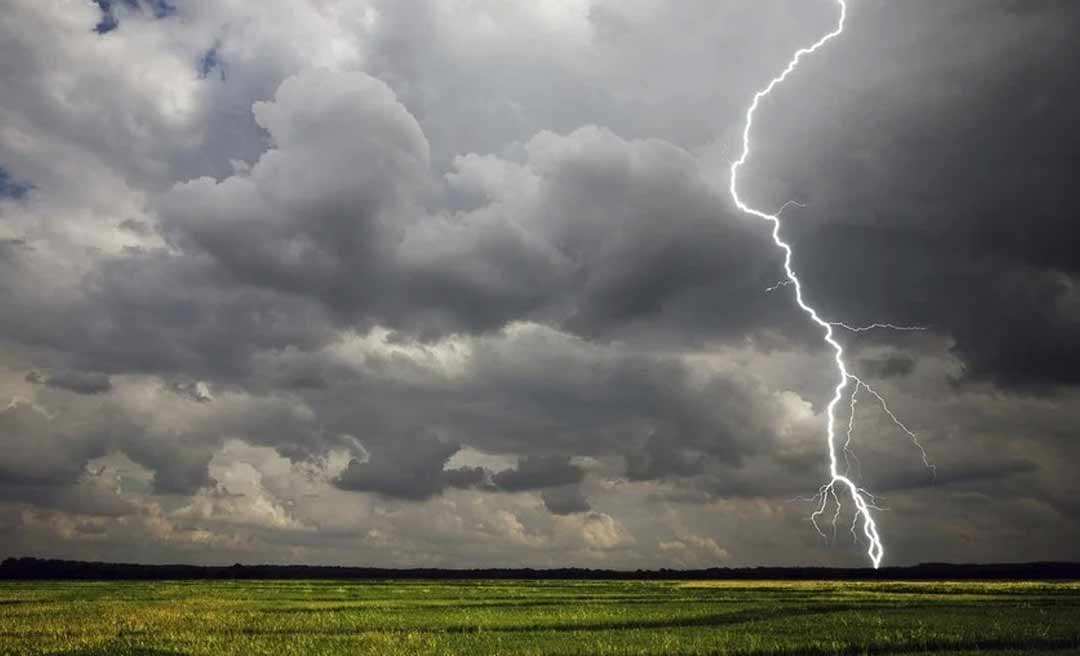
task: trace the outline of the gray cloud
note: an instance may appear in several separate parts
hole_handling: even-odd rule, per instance
[[[428,0],[225,3],[87,3],[69,7],[17,0],[0,22],[0,399],[0,542],[17,551],[109,559],[250,560],[449,565],[534,564],[641,565],[788,562],[858,563],[859,551],[817,545],[796,497],[814,493],[826,468],[822,413],[834,385],[820,335],[776,284],[782,263],[764,224],[734,211],[725,187],[746,103],[758,86],[834,20],[832,3],[581,0],[548,12],[544,3],[441,3]],[[866,1],[852,7],[848,32],[810,59],[761,108],[742,194],[764,209],[799,200],[783,217],[805,293],[829,320],[927,325],[926,332],[841,334],[854,366],[922,438],[939,470],[935,483],[908,440],[865,395],[857,406],[853,476],[887,500],[890,559],[1073,558],[1080,530],[1075,474],[1078,291],[1073,196],[1077,9],[1069,3]]]
[[[1077,383],[1076,350],[1069,345],[1080,316],[1074,298],[1080,262],[1066,245],[1076,204],[1066,181],[1072,176],[1074,143],[1057,128],[1080,100],[1069,81],[1077,76],[1074,31],[1080,23],[1080,11],[1066,3],[1033,4],[1020,11],[1015,3],[991,3],[976,20],[971,6],[917,3],[871,3],[854,15],[851,32],[795,79],[763,117],[777,128],[761,135],[750,179],[776,181],[768,188],[758,183],[754,196],[767,205],[787,197],[798,197],[810,206],[789,223],[805,278],[832,314],[845,321],[897,320],[925,324],[955,339],[955,352],[966,364],[966,380],[991,380],[1009,386],[1040,387]],[[927,25],[953,25],[973,20],[981,39],[934,38]],[[813,109],[796,124],[771,119],[812,98]],[[856,80],[861,100],[845,103],[835,92]],[[904,54],[899,58],[863,58],[858,54],[896,47]],[[886,23],[896,29],[878,31]]]
[[[208,403],[213,401],[213,396],[208,385],[202,381],[170,380],[165,383],[165,389],[189,400],[200,403]]]
[[[237,281],[316,297],[349,316],[371,304],[370,296],[383,286],[387,256],[400,229],[392,223],[426,175],[428,145],[419,127],[385,84],[367,75],[312,71],[288,78],[278,89],[273,101],[254,104],[255,120],[269,132],[275,147],[262,155],[249,172],[219,182],[206,178],[179,185],[162,198],[162,221],[166,235],[181,246],[193,246],[207,253]]]
[[[579,487],[575,485],[566,485],[543,490],[541,494],[545,507],[552,513],[556,515],[565,515],[590,512],[591,506]]]
[[[628,476],[633,480],[647,480],[671,475],[688,476],[703,473],[708,463],[707,455],[703,451],[672,445],[671,440],[654,434],[649,436],[642,448],[626,453],[626,466]]]
[[[70,371],[62,371],[52,374],[40,381],[48,386],[73,392],[79,394],[86,394],[90,395],[107,393],[113,388],[108,375],[96,372]]]
[[[396,440],[388,444],[380,444],[372,448],[367,461],[352,459],[346,468],[332,482],[340,489],[359,492],[372,492],[388,497],[415,500],[424,500],[441,493],[448,487],[465,489],[491,487],[490,473],[480,467],[469,467],[445,469],[448,460],[461,449],[461,445],[448,443],[431,436],[425,436],[417,440]]]
[[[16,399],[0,411],[0,435],[4,435],[3,457],[0,461],[0,484],[37,485],[64,485],[77,481],[87,460],[106,453],[106,436],[100,431],[84,429],[80,432],[68,432],[63,425],[55,425],[44,410],[25,400]]]
[[[501,489],[512,492],[570,485],[580,483],[584,476],[584,470],[570,462],[569,457],[551,456],[529,456],[522,459],[515,468],[506,469],[496,473],[493,477],[494,484]]]
[[[914,371],[916,363],[915,359],[909,355],[899,354],[893,354],[880,357],[869,358],[861,358],[858,362],[860,371],[877,378],[901,377],[909,375]]]

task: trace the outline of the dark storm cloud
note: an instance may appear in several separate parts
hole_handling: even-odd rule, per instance
[[[772,430],[770,413],[778,410],[769,399],[760,397],[750,381],[718,375],[701,384],[693,379],[690,369],[675,360],[591,350],[584,342],[569,340],[543,330],[530,330],[502,343],[493,340],[476,354],[476,386],[467,390],[468,397],[487,401],[475,411],[463,406],[459,421],[471,431],[470,443],[483,448],[509,448],[522,451],[553,449],[587,454],[629,451],[659,433],[670,447],[679,444],[708,451],[733,462],[765,444]],[[487,407],[505,408],[493,417]]]
[[[523,244],[521,258],[508,258],[505,249],[480,253],[476,266],[502,271],[503,290],[496,280],[460,276],[455,269],[474,265],[462,259],[475,254],[467,252],[436,270],[420,269],[397,253],[417,210],[412,199],[427,182],[428,144],[415,121],[385,84],[364,74],[339,74],[317,71],[287,79],[273,101],[255,105],[256,119],[269,131],[276,147],[262,156],[249,173],[218,181],[203,179],[176,186],[162,201],[163,229],[169,240],[193,255],[206,254],[208,264],[225,275],[222,284],[241,284],[284,295],[320,301],[339,321],[362,325],[384,322],[417,334],[461,328],[482,329],[499,325],[553,295],[552,282],[516,268],[529,266],[530,248]],[[522,238],[510,232],[504,241],[495,233],[493,246],[515,249]],[[528,283],[540,283],[533,291],[522,289]],[[449,246],[461,238],[449,233]]]
[[[200,443],[199,435],[172,435],[158,436],[159,439],[149,439],[136,432],[123,435],[116,446],[133,461],[153,471],[152,485],[154,492],[161,494],[191,495],[202,488],[213,486],[216,481],[209,475],[209,464],[214,454],[213,444]]]
[[[10,260],[0,259],[0,268],[10,275],[0,283],[7,312],[0,319],[0,328],[12,339],[66,354],[70,368],[112,373],[138,372],[195,377],[239,378],[246,371],[251,356],[263,349],[284,347],[313,348],[332,338],[334,323],[320,304],[307,299],[233,283],[204,256],[179,256],[162,249],[128,251],[122,255],[101,260],[96,270],[88,274],[76,290],[60,289],[42,295],[49,282],[49,261],[33,252],[23,250]],[[78,315],[80,322],[65,320]]]
[[[208,386],[204,383],[198,381],[182,380],[170,380],[165,383],[164,388],[171,392],[189,400],[200,403],[208,403],[213,401],[213,396]]]
[[[621,458],[632,480],[693,477],[708,468],[735,471],[747,457],[765,451],[780,439],[778,425],[786,420],[784,408],[755,389],[751,381],[715,376],[703,384],[692,381],[690,370],[679,362],[595,352],[582,343],[547,330],[521,330],[512,338],[490,338],[474,346],[471,381],[399,385],[389,380],[372,387],[349,374],[311,398],[330,425],[343,432],[365,426],[364,446],[371,453],[367,461],[354,460],[335,482],[339,488],[409,499],[427,499],[451,487],[519,492],[578,484],[586,472],[569,458],[573,454]],[[462,447],[458,444],[414,435],[426,426],[446,424],[448,417],[455,438],[488,452],[526,453],[514,467],[493,471],[480,468],[445,469],[446,462]],[[773,483],[746,480],[746,495],[767,494]],[[354,400],[348,409],[332,400],[335,393]],[[400,401],[408,389],[410,401]]]
[[[4,436],[3,452],[0,461],[0,484],[9,485],[63,486],[77,481],[88,459],[106,454],[108,437],[100,430],[86,429],[76,433],[54,424],[44,410],[26,401],[14,400],[4,408],[0,408],[0,435]]]
[[[543,490],[541,494],[545,507],[554,515],[566,515],[589,512],[592,507],[578,485],[567,485]]]
[[[932,484],[943,486],[962,484],[971,489],[973,483],[985,481],[991,482],[993,487],[1001,488],[1003,479],[1035,473],[1042,469],[1037,463],[1027,460],[963,463],[957,463],[940,476],[932,475]],[[887,494],[893,491],[926,487],[929,474],[924,470],[913,468],[907,471],[885,473],[877,483],[877,489]]]
[[[276,147],[263,155],[248,175],[231,177],[221,182],[206,178],[179,185],[165,197],[162,210],[165,233],[182,246],[192,245],[207,253],[239,281],[315,297],[348,314],[365,311],[386,284],[386,258],[402,228],[394,223],[426,175],[428,143],[417,125],[384,84],[366,75],[313,72],[284,81],[273,102],[255,103],[255,118],[270,134]]]
[[[157,405],[154,413],[133,412],[111,394],[80,393],[71,396],[65,390],[37,396],[44,402],[59,402],[57,395],[64,394],[72,402],[57,405],[65,410],[53,417],[44,407],[18,398],[0,411],[0,435],[6,437],[0,467],[0,484],[67,487],[79,481],[94,459],[120,453],[148,471],[151,490],[161,494],[190,495],[215,483],[208,466],[227,439],[236,439],[273,448],[298,463],[317,460],[331,448],[343,448],[342,437],[326,432],[305,407],[286,397],[240,398],[226,396],[214,403],[199,404],[202,413],[188,418],[180,428],[156,423],[154,414],[175,412],[166,399]],[[181,406],[189,404],[187,399],[175,399]]]
[[[106,556],[151,541],[146,553],[229,558],[240,543],[272,558],[294,558],[299,544],[320,559],[362,559],[357,545],[419,559],[564,558],[562,548],[656,562],[648,544],[677,544],[711,564],[728,552],[748,559],[804,560],[804,517],[777,501],[814,492],[826,470],[821,413],[831,388],[820,333],[794,308],[788,287],[765,293],[783,274],[765,224],[734,211],[725,177],[747,101],[756,88],[835,19],[832,2],[688,2],[444,3],[427,1],[206,3],[106,0],[66,8],[19,0],[0,20],[0,175],[0,315],[0,391],[21,398],[0,411],[0,501],[42,509],[40,525],[18,515],[15,545],[49,545],[50,530],[94,536]],[[807,297],[831,320],[925,325],[924,334],[843,334],[854,369],[880,387],[931,448],[939,476],[935,484],[904,435],[861,398],[857,444],[870,490],[893,493],[914,510],[890,514],[888,523],[922,522],[925,538],[903,538],[906,559],[942,553],[939,539],[979,495],[995,503],[973,535],[991,535],[1003,525],[1076,528],[1073,434],[1080,309],[1074,197],[1078,9],[1072,3],[859,1],[844,35],[810,59],[761,107],[742,194],[767,210],[794,198],[783,219]],[[95,461],[125,457],[143,472],[107,490]],[[173,543],[199,530],[199,556]],[[244,525],[231,546],[205,545]],[[1025,553],[1015,545],[986,551],[1000,558]],[[105,528],[81,516],[124,518]],[[764,540],[747,523],[777,531]]]
[[[39,285],[18,287],[48,263],[27,259],[17,264],[23,271],[10,276],[8,332],[22,341],[72,354],[72,366],[109,372],[163,372],[234,378],[244,375],[250,357],[263,349],[292,345],[306,350],[326,343],[337,328],[382,323],[427,339],[456,330],[484,331],[523,317],[546,318],[584,335],[609,336],[639,332],[713,336],[753,331],[765,322],[793,335],[806,331],[790,307],[760,294],[776,273],[765,236],[745,221],[721,220],[731,209],[687,152],[659,141],[627,141],[602,128],[583,128],[569,135],[540,134],[525,146],[525,165],[497,158],[459,158],[447,179],[452,188],[478,195],[483,205],[467,212],[427,216],[413,202],[429,178],[427,141],[414,120],[384,84],[366,75],[311,71],[285,80],[272,101],[255,103],[255,117],[274,143],[249,170],[219,181],[203,178],[177,185],[160,200],[160,229],[173,249],[132,249],[103,261],[85,279],[82,299],[60,293],[42,298]],[[59,316],[92,316],[90,336]],[[122,229],[146,238],[145,223],[128,219]]]
[[[860,358],[858,362],[859,370],[874,378],[883,378],[900,377],[910,375],[915,369],[916,361],[912,356],[901,354],[893,354],[879,357],[867,358]]]
[[[627,453],[626,458],[627,475],[632,480],[648,480],[672,475],[679,476],[688,476],[702,473],[708,464],[707,456],[704,452],[695,449],[676,446],[670,440],[654,434],[649,437],[642,448]]]
[[[495,485],[500,489],[512,492],[575,484],[581,482],[585,474],[582,468],[570,462],[569,457],[551,456],[527,456],[521,460],[515,468],[507,469],[497,472],[492,478]]]
[[[895,321],[925,324],[956,339],[955,352],[967,365],[966,378],[1020,386],[1080,383],[1080,350],[1076,346],[1080,316],[1076,288],[1080,265],[1075,247],[1077,202],[1071,188],[1080,143],[1074,130],[1065,128],[1080,101],[1076,30],[1080,28],[1080,8],[1069,3],[987,3],[976,7],[949,3],[910,2],[860,4],[852,18],[851,29],[783,91],[762,117],[775,129],[759,134],[751,180],[767,169],[777,192],[810,204],[787,222],[807,283],[833,316],[848,322]],[[774,119],[798,105],[812,108],[797,125]],[[950,30],[960,23],[985,36],[980,39],[961,38]],[[858,80],[858,97],[839,92]],[[762,188],[758,198],[781,198]],[[937,32],[923,32],[927,24],[944,26]],[[891,51],[889,58],[861,54]]]
[[[73,392],[79,394],[93,395],[106,393],[112,389],[112,385],[108,375],[96,372],[72,371],[61,371],[50,375],[41,380],[37,380],[37,376],[32,382],[41,382],[48,386]]]
[[[491,472],[483,467],[461,467],[443,470],[442,477],[448,487],[459,489],[480,489],[490,491],[494,489]]]
[[[137,507],[114,491],[103,486],[86,483],[60,486],[46,484],[38,485],[0,484],[0,500],[10,500],[28,502],[40,507],[83,515],[114,517],[123,517],[137,511]]]
[[[733,473],[749,459],[763,455],[783,440],[810,435],[820,428],[813,419],[800,423],[790,416],[791,410],[751,378],[725,372],[704,373],[677,359],[630,354],[613,348],[599,349],[587,342],[540,326],[519,326],[504,333],[467,341],[464,377],[449,377],[403,355],[387,359],[365,356],[362,370],[326,369],[328,387],[304,393],[330,431],[355,434],[371,454],[366,462],[358,458],[336,481],[340,488],[406,498],[428,498],[453,487],[517,492],[580,483],[584,468],[570,461],[572,454],[611,459],[635,481],[664,479],[685,480],[709,470]],[[449,470],[444,466],[462,443],[486,453],[522,454],[516,467]],[[289,379],[289,369],[307,370],[309,357],[297,353],[284,361],[278,375]],[[746,479],[747,495],[769,493],[777,482],[766,477],[756,482]],[[430,425],[448,432],[445,442],[421,436]],[[422,342],[394,341],[393,346],[423,350]],[[790,469],[808,472],[805,459]]]
[[[366,357],[364,371],[338,371],[328,388],[310,394],[310,401],[330,429],[356,434],[371,453],[369,462],[354,462],[338,481],[339,487],[407,498],[427,498],[453,486],[516,492],[576,484],[582,480],[585,470],[569,458],[575,455],[614,459],[632,480],[687,479],[711,469],[729,474],[787,439],[807,437],[821,428],[813,419],[800,423],[790,416],[791,410],[751,378],[734,374],[697,372],[678,359],[630,354],[612,348],[602,349],[547,328],[532,326],[470,341],[465,379],[444,379],[435,370],[413,369],[404,357],[386,362]],[[461,442],[486,453],[523,454],[516,466],[487,472],[442,470]],[[748,495],[769,493],[779,481],[766,477],[744,481]],[[444,426],[454,441],[449,444],[418,436],[426,426]],[[790,470],[803,472],[798,481],[808,478],[808,460],[799,460]]]
[[[765,300],[760,292],[776,273],[765,235],[745,222],[718,220],[731,211],[688,153],[659,141],[628,142],[604,129],[587,127],[565,136],[543,133],[526,144],[526,165],[491,157],[459,158],[447,178],[451,187],[487,201],[473,211],[414,218],[410,197],[422,187],[427,172],[428,144],[415,122],[385,85],[367,76],[312,73],[286,80],[273,102],[256,105],[256,117],[276,143],[247,173],[219,182],[203,179],[176,186],[162,203],[164,233],[172,242],[193,254],[204,253],[233,281],[284,294],[318,299],[341,320],[363,325],[378,322],[428,339],[456,330],[484,331],[530,316],[556,321],[579,333],[608,335],[654,321],[664,330],[713,334],[751,331],[764,320],[787,327],[791,307]],[[356,178],[353,162],[381,161],[366,178]],[[737,314],[720,309],[735,303],[746,308]]]
[[[490,474],[482,468],[472,467],[449,469],[444,468],[449,459],[461,449],[461,445],[446,442],[431,436],[424,436],[418,439],[373,443],[367,461],[351,460],[346,469],[332,481],[340,489],[359,492],[373,492],[386,497],[413,500],[424,500],[441,493],[448,487],[465,489],[481,487],[491,487]]]

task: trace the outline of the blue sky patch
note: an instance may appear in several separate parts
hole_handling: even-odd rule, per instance
[[[0,199],[7,198],[12,198],[18,200],[25,198],[34,187],[27,183],[20,182],[12,178],[6,169],[0,166]]]
[[[215,70],[219,72],[220,78],[224,83],[225,79],[225,72],[224,63],[220,56],[217,45],[209,49],[200,56],[197,62],[197,69],[200,79],[207,79]]]
[[[135,11],[142,11],[147,10],[157,19],[165,18],[176,13],[176,7],[168,0],[120,0],[94,0],[102,12],[102,17],[94,27],[94,31],[100,34],[105,34],[119,27],[119,21],[113,9],[117,6],[123,6]]]

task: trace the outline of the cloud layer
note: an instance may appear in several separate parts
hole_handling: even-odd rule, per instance
[[[819,541],[798,498],[816,491],[825,465],[823,411],[830,389],[828,353],[779,280],[781,263],[765,229],[731,207],[726,173],[751,93],[834,19],[832,3],[558,0],[531,3],[332,0],[198,3],[139,0],[52,3],[17,0],[0,22],[0,532],[11,554],[212,562],[322,562],[356,564],[686,566],[861,562],[862,547]],[[807,292],[833,321],[925,324],[923,333],[845,335],[852,361],[921,437],[938,468],[933,479],[908,441],[868,398],[856,404],[853,473],[893,509],[881,517],[889,561],[1075,558],[1080,516],[1076,498],[1080,312],[1073,197],[1078,10],[1068,3],[873,2],[854,5],[847,33],[813,58],[762,108],[743,192],[758,207],[788,207],[783,218]]]

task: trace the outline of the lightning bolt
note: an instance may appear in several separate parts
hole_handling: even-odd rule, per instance
[[[908,436],[921,455],[924,466],[934,475],[936,475],[936,466],[929,461],[928,455],[924,447],[921,443],[917,435],[906,426],[893,412],[889,407],[884,397],[862,380],[855,376],[851,375],[850,378],[856,382],[855,392],[853,392],[852,400],[852,407],[854,407],[854,393],[858,391],[859,387],[863,388],[878,400],[882,409],[892,422],[895,425],[904,433]]]
[[[738,194],[738,173],[751,154],[751,134],[755,114],[762,100],[793,73],[803,58],[816,52],[843,32],[847,13],[847,0],[836,0],[839,12],[835,28],[810,45],[797,51],[782,72],[756,93],[745,115],[745,123],[742,133],[742,150],[739,158],[731,163],[729,192],[736,206],[743,212],[769,222],[774,243],[783,253],[786,279],[766,291],[773,291],[783,286],[792,286],[797,305],[824,332],[824,339],[834,352],[837,380],[833,395],[827,407],[827,439],[830,480],[821,487],[815,499],[820,498],[820,506],[811,514],[810,521],[823,537],[817,519],[826,513],[830,500],[837,506],[832,521],[834,535],[841,508],[841,494],[846,492],[855,508],[852,529],[853,536],[859,522],[869,543],[867,554],[875,569],[879,567],[884,556],[884,547],[872,510],[879,510],[874,496],[857,485],[849,476],[850,464],[841,473],[837,455],[836,422],[836,407],[842,399],[850,381],[855,383],[851,398],[851,410],[846,441],[841,447],[846,461],[850,453],[851,433],[854,429],[855,394],[864,389],[878,400],[889,417],[912,440],[922,453],[924,465],[932,469],[925,451],[916,436],[890,410],[883,397],[850,371],[844,360],[844,349],[836,338],[835,329],[839,328],[853,332],[862,332],[876,329],[909,330],[925,330],[924,327],[876,323],[860,327],[824,320],[815,308],[806,302],[801,283],[792,266],[793,248],[779,236],[781,229],[780,214],[790,205],[802,206],[789,200],[774,215],[751,207]]]
[[[792,284],[792,281],[787,279],[777,282],[775,285],[771,286],[765,290],[766,293],[770,293],[782,287],[785,287]]]
[[[790,206],[795,206],[801,208],[806,208],[808,205],[792,200],[788,200],[775,214],[775,216],[780,217],[786,209]]]
[[[841,328],[853,332],[866,332],[877,329],[886,329],[896,331],[925,331],[929,328],[925,326],[911,326],[899,325],[888,323],[875,323],[864,326],[852,326],[848,324],[840,322],[831,322],[832,326]]]

